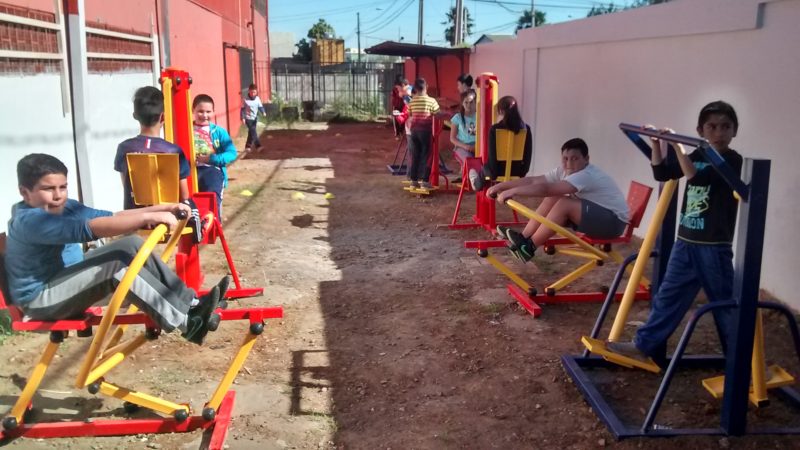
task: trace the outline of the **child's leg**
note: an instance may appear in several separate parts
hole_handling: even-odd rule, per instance
[[[433,164],[438,164],[438,161],[428,161],[431,157],[431,137],[432,133],[429,131],[424,131],[419,134],[420,154],[420,160],[418,170],[420,171],[419,176],[421,181],[428,182],[430,178],[431,166]]]
[[[246,146],[250,147],[254,143],[256,147],[260,147],[260,143],[258,138],[257,129],[257,120],[252,120],[246,119],[245,121],[248,129],[248,133],[247,142]]]
[[[21,306],[26,315],[38,320],[56,320],[79,316],[89,307],[103,300],[108,295],[113,292],[142,244],[142,239],[137,236],[129,236],[87,253],[85,260],[69,267],[61,272],[49,282],[45,290],[34,300]],[[160,259],[151,256],[132,284],[128,298],[134,304],[146,313],[162,328],[166,331],[185,327],[188,309],[196,293],[187,287]]]
[[[731,300],[733,296],[733,290],[734,274],[732,262],[733,255],[731,247],[726,245],[721,246],[695,245],[698,264],[701,269],[698,274],[702,287],[710,303],[714,302]],[[727,351],[727,344],[730,340],[729,334],[732,330],[734,319],[734,309],[727,308],[713,310],[714,317],[723,352]]]
[[[421,148],[419,136],[416,132],[410,134],[408,137],[408,149],[411,156],[411,160],[407,172],[408,179],[413,182],[418,181],[419,173],[419,164],[421,157]]]
[[[553,196],[549,197],[545,197],[535,211],[542,216],[547,217],[553,207],[556,203],[561,197],[559,196]],[[538,228],[540,227],[541,223],[535,220],[531,219],[527,224],[523,230],[522,233],[523,236],[529,238],[534,235]]]
[[[568,197],[560,197],[555,201],[546,217],[557,224],[563,225],[570,221],[579,225],[581,218],[581,200]],[[532,237],[533,244],[538,247],[542,245],[549,239],[556,234],[554,230],[546,226],[539,226],[536,230]]]
[[[221,169],[215,166],[197,166],[198,182],[198,187],[200,192],[211,192],[215,193],[218,207],[218,212],[221,217],[221,210],[222,194],[224,179]]]
[[[634,341],[638,349],[648,356],[654,356],[666,343],[669,338],[680,324],[693,302],[700,288],[700,282],[697,276],[698,269],[695,265],[688,244],[681,240],[677,240],[673,247],[666,271],[657,293],[651,302],[651,311],[646,323],[637,330]]]

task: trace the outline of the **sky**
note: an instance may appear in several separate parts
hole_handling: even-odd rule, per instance
[[[338,37],[344,38],[346,47],[357,47],[357,13],[361,14],[361,49],[389,40],[417,43],[417,26],[419,0],[337,0],[268,0],[270,31],[294,32],[296,41],[304,38],[312,25],[322,18],[332,25]],[[474,21],[473,32],[465,41],[472,43],[484,34],[513,34],[517,20],[524,10],[531,8],[531,0],[462,0]],[[584,18],[593,5],[607,4],[612,1],[618,5],[628,4],[631,0],[534,0],[534,7],[545,12],[548,24]],[[455,0],[424,0],[423,26],[424,44],[444,46],[448,45],[444,38],[446,14],[455,4]]]

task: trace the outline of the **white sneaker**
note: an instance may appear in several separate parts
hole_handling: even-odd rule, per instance
[[[484,183],[483,177],[481,173],[474,169],[470,169],[468,175],[471,187],[473,191],[478,191],[482,190]]]

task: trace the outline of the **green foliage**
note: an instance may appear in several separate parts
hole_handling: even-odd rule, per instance
[[[298,41],[295,45],[297,51],[293,56],[294,60],[305,61],[311,61],[312,57],[311,44],[314,39],[329,38],[335,37],[335,31],[333,27],[323,19],[320,18],[317,23],[310,28],[307,34],[308,39],[304,38]]]
[[[540,10],[536,10],[534,14],[529,10],[525,10],[521,16],[519,17],[515,31],[515,35],[521,29],[531,28],[534,21],[534,16],[535,14],[535,26],[540,26],[546,23],[546,13]]]
[[[443,25],[448,25],[444,32],[445,38],[451,45],[455,45],[455,30],[456,8],[454,5],[446,14],[446,21],[440,23]],[[464,37],[472,35],[474,25],[474,21],[470,14],[468,9],[464,6],[464,18],[463,16],[464,23],[463,27],[464,31]]]
[[[12,332],[12,320],[7,310],[0,310],[0,344],[2,344],[8,336],[10,336]]]
[[[334,28],[323,19],[319,19],[317,23],[312,26],[307,33],[307,37],[311,39],[329,38],[333,38],[335,34]]]
[[[618,6],[612,2],[611,2],[606,5],[593,6],[587,14],[587,17],[591,17],[636,8],[658,4],[665,3],[671,0],[635,0],[626,6]]]
[[[380,100],[380,97],[376,95],[369,98],[365,101],[359,104],[353,104],[350,100],[343,97],[337,97],[334,101],[331,108],[335,116],[329,121],[333,123],[343,123],[360,122],[373,120],[379,116],[383,106]]]

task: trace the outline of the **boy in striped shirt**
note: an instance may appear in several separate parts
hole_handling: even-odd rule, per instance
[[[408,177],[411,182],[412,189],[421,187],[427,189],[431,187],[428,181],[430,174],[430,167],[427,163],[429,157],[432,133],[433,116],[439,112],[439,106],[436,100],[427,95],[427,84],[424,78],[418,78],[414,84],[414,95],[408,106],[410,114],[410,127],[411,133],[407,144],[411,154],[411,164],[408,170]]]

